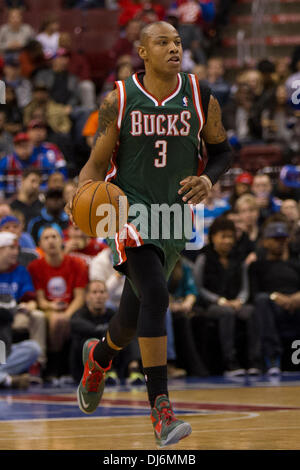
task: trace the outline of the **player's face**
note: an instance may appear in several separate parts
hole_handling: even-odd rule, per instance
[[[175,28],[165,25],[167,26],[160,26],[154,27],[151,33],[149,36],[143,52],[142,57],[145,62],[145,65],[157,72],[171,74],[177,73],[181,70],[182,52],[181,38]]]

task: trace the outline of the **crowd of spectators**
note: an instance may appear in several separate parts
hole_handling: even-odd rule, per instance
[[[0,27],[0,79],[6,83],[6,104],[0,110],[0,337],[7,344],[7,362],[0,366],[0,387],[26,387],[31,382],[69,376],[77,383],[81,377],[80,360],[82,344],[90,336],[102,338],[111,317],[117,310],[125,279],[113,269],[111,252],[104,240],[90,238],[69,222],[64,206],[75,185],[80,166],[87,160],[97,126],[97,107],[116,79],[125,79],[142,66],[135,47],[143,24],[164,18],[178,27],[184,46],[183,68],[208,83],[222,108],[224,125],[233,148],[237,153],[246,146],[277,144],[282,151],[282,168],[277,178],[271,178],[264,168],[254,172],[238,170],[230,188],[219,183],[214,186],[202,212],[195,211],[195,218],[204,216],[204,231],[196,234],[193,250],[184,251],[169,281],[170,303],[167,315],[169,376],[173,377],[196,376],[223,373],[228,376],[258,375],[262,373],[279,374],[281,369],[290,366],[283,360],[286,342],[300,337],[300,175],[297,158],[300,154],[300,107],[293,102],[291,78],[300,73],[300,55],[295,51],[290,64],[284,60],[259,62],[256,67],[239,70],[234,81],[228,79],[224,59],[210,55],[210,28],[217,27],[221,10],[211,1],[178,0],[166,8],[156,3],[141,1],[100,2],[66,1],[66,8],[119,8],[120,36],[108,55],[113,65],[100,89],[95,85],[87,58],[73,50],[70,34],[60,30],[59,17],[47,17],[38,31],[23,23],[21,6],[26,6],[26,2],[6,2],[13,8],[7,12],[7,22]],[[112,385],[125,378],[132,384],[143,383],[138,345],[136,339],[119,357],[108,378]],[[226,14],[230,1],[218,3]]]

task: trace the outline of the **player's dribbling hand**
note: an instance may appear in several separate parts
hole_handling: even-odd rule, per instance
[[[178,194],[185,194],[182,198],[185,203],[191,204],[195,205],[201,203],[208,195],[212,187],[212,183],[207,176],[202,175],[200,176],[190,176],[186,178],[180,182],[181,188],[178,192]]]
[[[64,210],[67,214],[68,215],[71,222],[75,227],[76,225],[74,221],[72,213],[73,203],[75,197],[81,187],[93,181],[93,180],[89,179],[91,180],[87,180],[80,184],[78,186],[74,191],[71,196],[69,200],[66,204],[64,208]]]

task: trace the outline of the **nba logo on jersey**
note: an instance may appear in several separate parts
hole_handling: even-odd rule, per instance
[[[188,105],[188,99],[185,95],[183,98],[183,106],[187,107]]]

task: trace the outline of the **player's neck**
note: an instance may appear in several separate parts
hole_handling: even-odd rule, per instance
[[[167,77],[158,77],[155,73],[147,72],[143,79],[143,85],[146,90],[153,95],[156,99],[161,100],[170,94],[176,89],[178,82],[178,78],[177,74]]]

